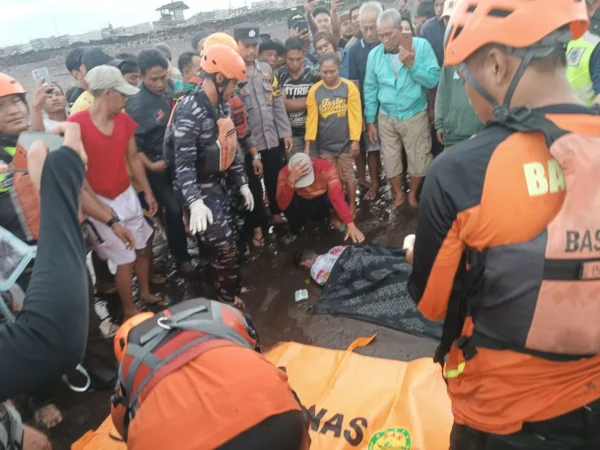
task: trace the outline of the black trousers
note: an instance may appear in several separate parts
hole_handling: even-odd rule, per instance
[[[255,206],[253,211],[247,213],[246,225],[248,229],[252,230],[259,227],[266,229],[269,220],[265,210],[263,199],[263,187],[260,179],[254,172],[252,155],[246,153],[245,158],[245,170],[249,180],[248,184],[254,198],[254,202]]]
[[[308,439],[308,427],[299,411],[293,411],[276,415],[269,418],[239,435],[222,446],[217,450],[302,450],[304,439]]]
[[[573,450],[591,450],[600,449],[600,400],[564,415],[546,421],[525,423],[521,431],[510,435],[497,435],[478,431],[466,426],[454,424],[451,434],[451,443],[450,450]]]
[[[169,247],[172,254],[178,262],[188,261],[191,259],[187,249],[187,237],[183,220],[182,205],[176,194],[168,171],[162,173],[147,171],[147,176],[155,198],[161,207],[164,208],[165,226]]]
[[[286,158],[285,151],[278,147],[268,149],[260,152],[264,170],[264,182],[267,195],[270,203],[269,208],[272,215],[277,215],[281,214],[281,210],[279,208],[276,201],[277,181],[279,173],[286,163]]]
[[[291,203],[285,211],[288,221],[291,235],[297,235],[301,229],[308,221],[323,222],[330,216],[333,206],[327,193],[310,200],[304,199],[295,193]]]

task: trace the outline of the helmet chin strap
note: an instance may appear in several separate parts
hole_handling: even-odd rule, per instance
[[[215,85],[218,96],[219,103],[223,101],[223,95],[226,88],[230,81],[230,80],[224,77],[224,79],[222,83],[218,83],[217,78],[217,74],[210,74],[211,79]]]
[[[493,106],[494,116],[506,116],[510,110],[510,105],[518,84],[522,78],[525,71],[535,55],[535,51],[531,50],[527,50],[524,54],[523,58],[509,86],[502,104],[499,104],[495,98],[472,76],[465,62],[461,63],[459,66],[461,72],[465,78],[474,88],[482,96]]]

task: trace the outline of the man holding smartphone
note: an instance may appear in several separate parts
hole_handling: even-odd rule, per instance
[[[391,183],[394,196],[394,208],[400,207],[406,198],[402,189],[400,176],[403,171],[401,152],[405,146],[408,163],[408,172],[411,176],[410,183],[409,204],[414,208],[418,207],[417,192],[432,160],[430,124],[427,109],[428,102],[427,90],[437,86],[440,74],[440,68],[431,45],[425,39],[412,37],[412,33],[404,33],[402,27],[402,15],[395,9],[388,9],[381,14],[377,20],[378,33],[382,43],[369,53],[364,84],[365,117],[368,124],[368,138],[373,143],[379,136],[381,144],[381,154],[387,176]],[[379,133],[375,124],[377,118]]]
[[[298,37],[304,44],[304,48],[306,55],[306,60],[312,65],[318,64],[318,59],[315,54],[313,43],[311,41],[311,35],[309,29],[309,25],[308,21],[304,15],[298,12],[294,12],[288,19],[288,31],[289,37]]]

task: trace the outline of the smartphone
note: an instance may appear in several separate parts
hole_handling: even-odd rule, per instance
[[[24,132],[19,135],[16,152],[13,158],[13,168],[19,170],[25,170],[27,167],[27,153],[35,141],[40,140],[44,142],[48,147],[50,152],[59,149],[64,143],[64,138],[65,137],[48,132]]]
[[[51,78],[48,70],[47,67],[41,67],[43,68],[36,69],[32,71],[32,74],[35,86],[37,86],[40,82],[40,80],[42,84],[50,84],[51,82]]]
[[[299,34],[305,32],[309,30],[309,25],[307,20],[305,19],[301,19],[303,20],[299,20],[296,24],[296,27],[298,31]]]
[[[413,37],[412,33],[408,32],[402,32],[400,38],[400,46],[409,51],[413,51],[413,42],[412,44]]]

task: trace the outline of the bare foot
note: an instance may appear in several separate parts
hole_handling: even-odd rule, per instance
[[[416,209],[419,205],[416,196],[410,195],[408,197],[408,202],[411,207]]]
[[[405,201],[407,196],[403,195],[399,197],[394,198],[394,204],[393,202],[392,208],[395,209],[399,208]]]
[[[368,201],[372,201],[376,199],[378,195],[379,187],[378,185],[372,185],[369,189],[364,196],[364,200]]]
[[[256,248],[263,248],[265,245],[265,241],[262,229],[259,230],[254,232],[252,241],[252,245]]]
[[[151,277],[150,282],[151,284],[158,285],[164,285],[168,282],[167,278],[158,274],[153,274]]]
[[[359,180],[358,182],[359,186],[360,186],[366,189],[371,189],[371,184],[365,180]]]
[[[63,418],[61,413],[59,409],[53,404],[48,405],[44,406],[35,411],[34,415],[34,419],[36,423],[46,429],[50,429],[56,426],[62,422]]]
[[[280,215],[273,215],[272,218],[273,223],[277,225],[282,225],[287,223],[287,220],[283,217]]]
[[[142,312],[136,308],[132,308],[134,309],[128,309],[124,310],[124,316],[123,320],[126,321],[131,318],[140,313]]]
[[[53,450],[49,440],[47,436],[31,427],[24,425],[23,430],[24,430],[23,437],[23,449],[49,450]]]
[[[146,294],[144,295],[140,295],[140,299],[142,303],[146,306],[155,307],[168,307],[170,303],[170,299],[166,296],[158,296],[150,294]]]

